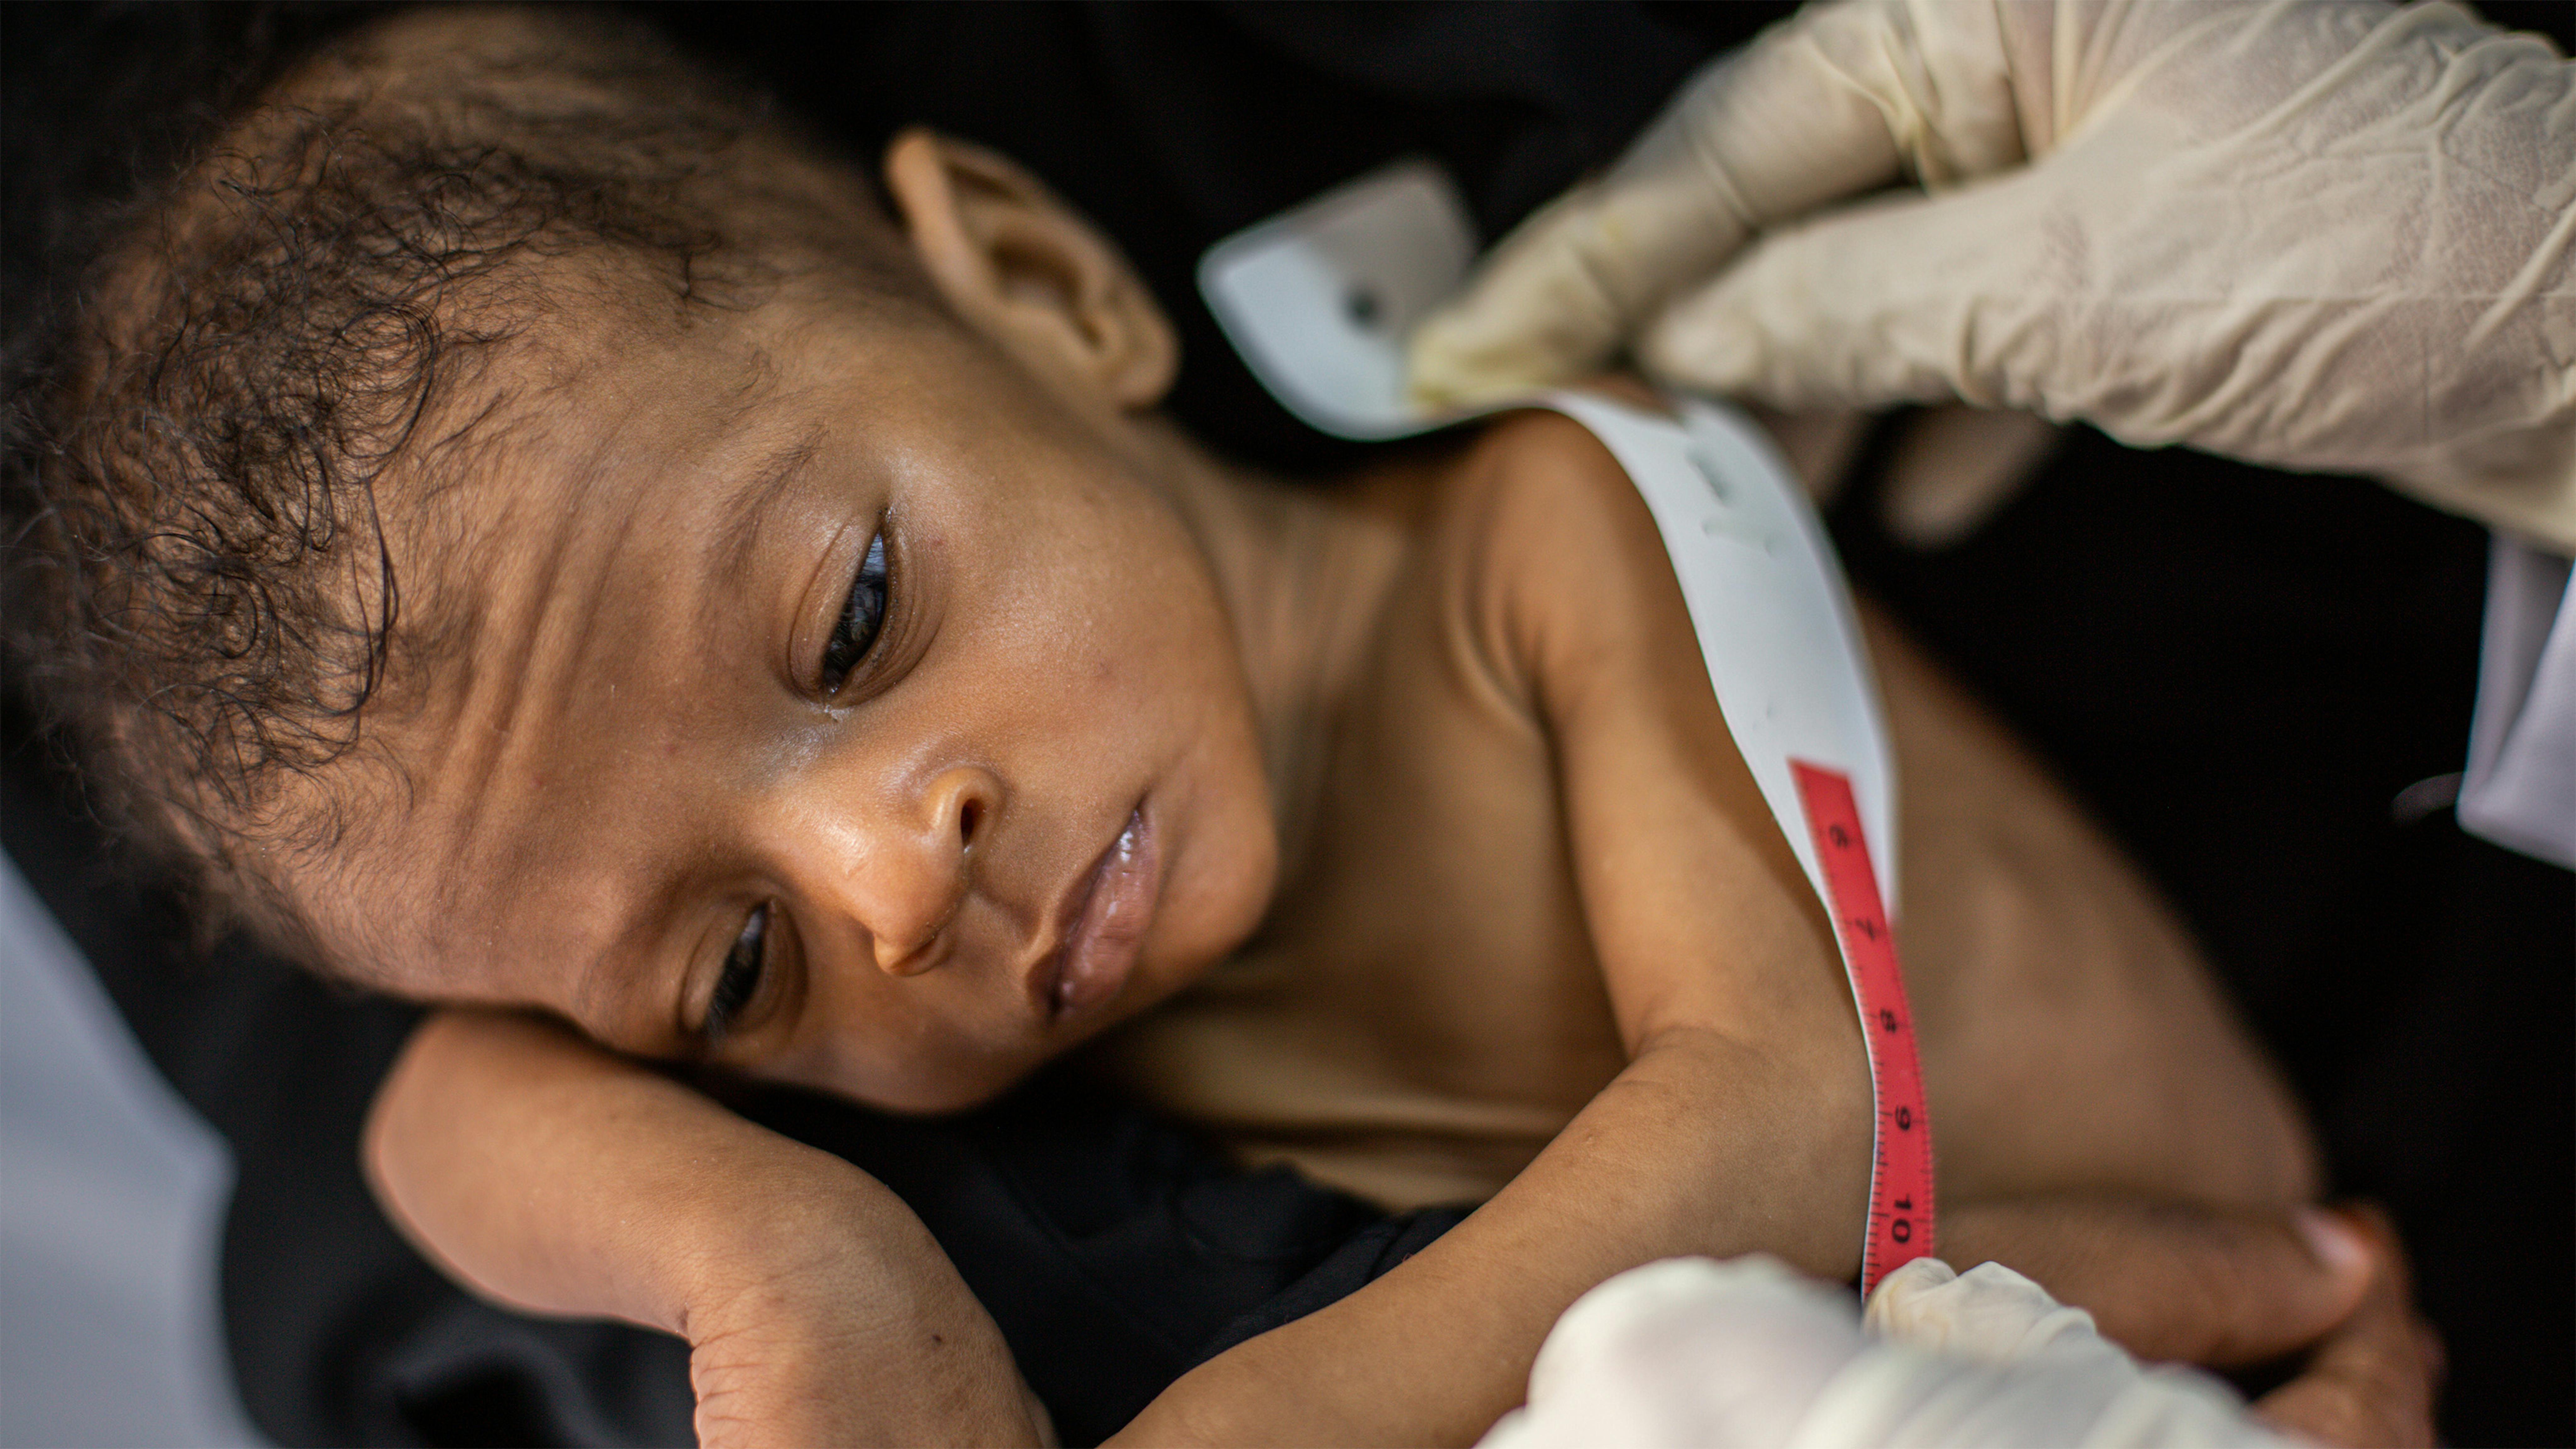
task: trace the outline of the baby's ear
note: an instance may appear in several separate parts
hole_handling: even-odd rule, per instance
[[[1023,169],[993,152],[915,127],[895,137],[885,159],[886,183],[916,255],[947,302],[968,322],[1042,375],[1069,381],[1125,410],[1158,405],[1174,379],[1179,351],[1171,324],[1115,246]]]

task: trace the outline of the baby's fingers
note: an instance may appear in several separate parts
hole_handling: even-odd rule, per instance
[[[2283,1431],[2329,1445],[2428,1446],[2434,1443],[2433,1400],[2441,1375],[2441,1350],[2430,1330],[2412,1311],[2405,1267],[2395,1236],[2382,1215],[2366,1209],[2347,1218],[2371,1244],[2377,1270],[2359,1307],[2321,1343],[2303,1375],[2264,1397],[2256,1406],[2257,1415]]]
[[[2372,1282],[2374,1261],[2370,1245],[2346,1220],[2323,1212],[2234,1213],[2121,1199],[2054,1197],[1960,1207],[1945,1213],[1941,1228],[1943,1256],[1964,1268],[1991,1259],[2032,1277],[2060,1301],[2090,1310],[2102,1332],[2142,1358],[2224,1365],[2259,1363],[2313,1344],[2350,1317]]]

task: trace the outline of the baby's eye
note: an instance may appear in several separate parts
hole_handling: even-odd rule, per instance
[[[702,1021],[701,1034],[709,1049],[721,1043],[726,1031],[756,995],[766,961],[771,909],[766,903],[751,913],[727,956],[724,968],[712,993]]]
[[[882,529],[870,543],[836,625],[825,645],[819,677],[820,688],[825,695],[837,694],[850,672],[865,658],[880,632],[889,600],[889,580]]]

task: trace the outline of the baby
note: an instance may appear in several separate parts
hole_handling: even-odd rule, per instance
[[[1611,1273],[1670,1254],[1768,1252],[1831,1279],[1855,1273],[1871,1154],[1871,1087],[1830,926],[1731,742],[1652,518],[1606,451],[1563,418],[1520,414],[1319,486],[1275,482],[1212,457],[1155,412],[1178,362],[1171,329],[1112,245],[1005,159],[919,130],[890,146],[883,206],[858,175],[642,37],[595,17],[445,9],[383,21],[288,76],[138,223],[98,277],[75,370],[55,394],[36,549],[56,595],[30,655],[140,828],[197,869],[209,900],[339,978],[440,1004],[376,1103],[369,1165],[391,1212],[462,1279],[519,1306],[655,1323],[692,1340],[702,1438],[745,1443],[1038,1437],[1045,1427],[992,1328],[908,1210],[853,1168],[741,1121],[656,1061],[812,1086],[901,1113],[973,1106],[1069,1051],[1234,1148],[1394,1205],[1478,1200],[1470,1219],[1368,1289],[1194,1370],[1129,1430],[1137,1439],[1465,1442],[1512,1404],[1555,1313]],[[2305,1129],[2169,916],[2026,759],[1892,630],[1870,625],[1903,787],[1902,936],[1939,1137],[1945,1255],[2015,1261],[2144,1351],[2244,1359],[2311,1339],[2350,1313],[2370,1276],[2354,1233],[2319,1214]],[[2123,1303],[2110,1286],[2214,1233],[2293,1237],[2317,1269],[2243,1314],[2191,1293]]]

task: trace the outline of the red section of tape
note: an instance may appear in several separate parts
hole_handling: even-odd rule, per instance
[[[1920,1072],[1914,1027],[1893,939],[1849,777],[1840,772],[1793,759],[1791,765],[1820,866],[1867,1048],[1874,1096],[1874,1158],[1862,1268],[1862,1293],[1867,1294],[1894,1267],[1934,1252],[1934,1182],[1930,1117]]]

